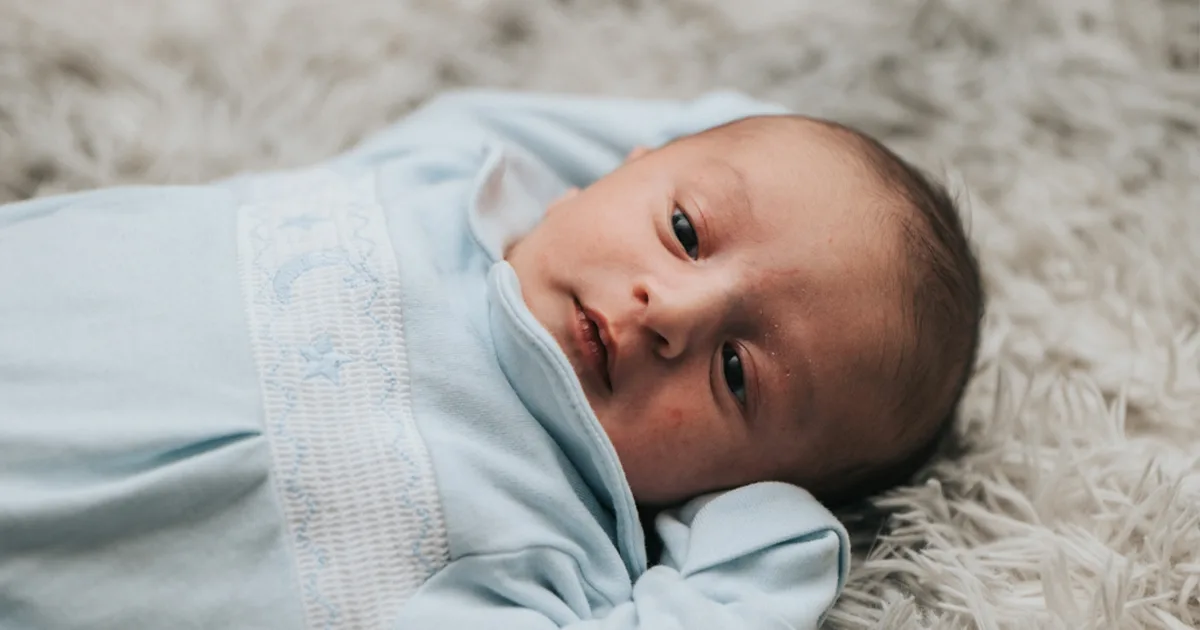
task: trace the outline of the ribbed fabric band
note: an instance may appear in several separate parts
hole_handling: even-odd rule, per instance
[[[429,456],[412,418],[398,270],[372,176],[352,181],[329,169],[247,178],[238,223],[240,265],[253,347],[259,370],[265,417],[274,460],[274,482],[288,523],[309,628],[382,628],[415,590],[448,560],[446,531]]]

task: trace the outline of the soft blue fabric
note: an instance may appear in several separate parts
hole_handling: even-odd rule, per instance
[[[538,221],[547,204],[569,186],[584,186],[613,169],[635,145],[651,146],[740,117],[783,110],[734,94],[712,94],[693,101],[648,101],[466,91],[441,97],[324,167],[348,178],[373,173],[399,271],[412,412],[432,462],[448,547],[444,562],[417,591],[370,627],[406,629],[815,628],[840,591],[849,563],[849,542],[839,522],[803,489],[769,482],[697,499],[657,518],[665,557],[649,568],[636,507],[616,457],[563,354],[523,305],[516,275],[498,253]],[[346,604],[322,606],[322,588],[337,577],[308,575],[296,565],[306,537],[280,510],[283,472],[275,467],[238,269],[238,212],[258,176],[250,175],[209,186],[111,189],[0,206],[0,628],[364,628]],[[323,338],[297,356],[323,361],[312,376],[334,382],[339,366]]]

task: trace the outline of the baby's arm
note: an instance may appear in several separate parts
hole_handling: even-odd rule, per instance
[[[843,527],[805,491],[782,483],[762,483],[693,501],[677,512],[659,516],[657,527],[666,547],[662,564],[652,568],[634,583],[629,601],[606,602],[602,585],[588,583],[591,576],[579,564],[587,562],[561,550],[542,548],[457,560],[427,584],[407,607],[397,627],[436,627],[450,630],[491,627],[519,630],[671,630],[740,629],[815,630],[842,588],[849,562],[849,543]]]
[[[692,100],[631,99],[474,90],[447,93],[431,100],[401,122],[367,140],[350,155],[358,159],[379,160],[411,147],[445,147],[474,145],[482,137],[492,137],[518,145],[549,166],[570,186],[584,187],[615,168],[636,146],[657,147],[674,139],[747,116],[784,113],[784,108],[730,92],[714,92]]]

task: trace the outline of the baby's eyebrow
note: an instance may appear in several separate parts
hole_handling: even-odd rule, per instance
[[[751,201],[748,182],[744,172],[734,164],[724,160],[713,160],[714,168],[700,171],[710,173],[707,177],[701,175],[697,183],[697,189],[705,207],[709,210],[708,215],[712,216],[722,238],[738,230],[739,226],[746,224],[755,225],[757,220]],[[708,179],[709,183],[701,183]]]
[[[755,247],[763,232],[763,226],[750,192],[750,181],[743,170],[734,163],[724,160],[714,160],[716,167],[709,171],[712,182],[702,188],[704,197],[716,228],[714,233],[720,242],[727,239],[742,240],[747,236],[752,241],[742,245]]]
[[[728,195],[730,198],[726,200],[729,206],[735,209],[739,210],[748,215],[753,215],[753,209],[749,194],[749,188],[745,173],[738,167],[731,163],[725,162],[726,167],[733,176],[734,185]]]

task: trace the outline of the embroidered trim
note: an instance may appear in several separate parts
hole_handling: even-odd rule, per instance
[[[274,460],[274,483],[288,522],[309,628],[380,628],[386,626],[403,603],[448,560],[447,534],[430,459],[412,417],[398,271],[381,206],[377,203],[374,175],[352,181],[330,169],[251,178],[238,214],[239,262],[264,404],[265,422]]]

